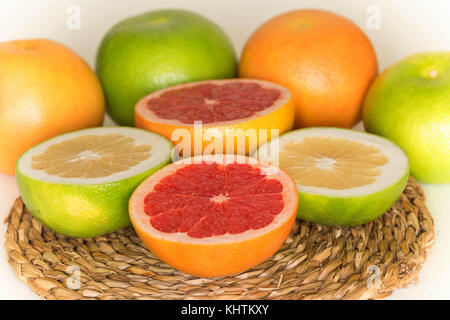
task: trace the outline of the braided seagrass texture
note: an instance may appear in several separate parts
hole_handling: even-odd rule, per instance
[[[326,227],[302,221],[296,221],[292,233],[278,252],[270,259],[246,272],[236,276],[213,279],[196,278],[177,271],[161,261],[145,248],[132,229],[128,228],[101,237],[90,239],[80,239],[68,238],[52,231],[35,220],[27,210],[21,199],[17,199],[6,222],[8,226],[5,245],[9,262],[18,278],[27,284],[36,294],[48,299],[370,299],[379,299],[387,296],[397,287],[405,286],[414,281],[434,241],[434,231],[433,220],[424,204],[424,194],[419,185],[411,177],[403,194],[394,206],[381,217],[372,222],[357,227],[345,228]]]

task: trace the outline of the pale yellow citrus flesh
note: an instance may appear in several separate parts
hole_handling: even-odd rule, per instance
[[[303,186],[325,188],[337,190],[343,190],[372,184],[381,173],[379,167],[384,165],[388,162],[388,158],[380,152],[379,148],[356,141],[343,138],[337,138],[321,136],[307,137],[300,141],[296,141],[286,144],[280,152],[279,156],[280,162],[280,167],[286,170],[294,179],[297,184]]]
[[[33,156],[31,166],[34,169],[41,170],[48,174],[66,178],[91,178],[106,177],[112,174],[125,171],[147,159],[150,157],[151,146],[143,144],[137,143],[134,138],[125,136],[121,134],[112,133],[110,134],[97,135],[91,134],[80,136],[51,145],[44,151]]]

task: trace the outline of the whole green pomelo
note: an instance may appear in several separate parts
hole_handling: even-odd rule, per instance
[[[105,92],[107,104],[107,110],[114,120],[121,125],[134,125],[134,107],[138,100],[144,96],[156,90],[180,83],[201,80],[225,78],[234,78],[237,73],[237,62],[233,46],[229,38],[219,26],[202,16],[185,10],[177,10],[168,9],[149,12],[123,20],[111,28],[101,42],[97,55],[96,69]]]
[[[387,137],[403,148],[407,153],[410,159],[411,172],[418,180],[428,183],[450,183],[450,52],[431,52],[417,54],[407,57],[388,68],[374,81],[366,96],[363,108],[363,118],[365,129],[370,132]]]

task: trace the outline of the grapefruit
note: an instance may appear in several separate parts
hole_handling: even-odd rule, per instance
[[[386,137],[401,146],[407,153],[411,162],[411,172],[419,181],[430,183],[450,183],[450,52],[427,52],[413,55],[405,58],[388,68],[375,80],[366,97],[363,110],[363,122],[366,130]]]
[[[31,39],[4,42],[0,42],[0,172],[14,174],[15,162],[24,151],[36,144],[60,134],[89,127],[99,126],[103,123],[104,111],[104,98],[101,86],[95,74],[84,60],[68,48],[56,42],[45,39]]]
[[[291,175],[297,184],[300,205],[298,212],[298,218],[321,224],[340,226],[351,226],[365,223],[375,219],[388,210],[400,196],[406,184],[409,174],[409,164],[407,156],[402,149],[388,140],[372,134],[352,130],[336,128],[317,127],[297,130],[289,132],[270,142],[261,146],[255,156],[261,159],[277,164]]]
[[[93,237],[115,231],[130,224],[128,212],[128,200],[137,185],[156,170],[170,161],[171,142],[157,134],[135,128],[117,127],[101,127],[71,132],[46,141],[30,149],[21,156],[17,163],[16,177],[20,193],[29,211],[40,221],[55,231],[68,236],[77,237]]]
[[[130,218],[137,233],[145,245],[157,256],[176,269],[199,277],[215,277],[233,275],[244,271],[266,260],[280,248],[291,230],[296,214],[298,201],[295,183],[285,172],[272,165],[239,155],[212,155],[183,159],[162,169],[141,184],[132,195],[129,204]]]
[[[342,16],[322,10],[295,10],[280,15],[266,22],[254,32],[247,42],[243,50],[239,67],[239,77],[255,78],[273,81],[290,89],[293,95],[296,110],[295,127],[322,126],[351,127],[360,119],[360,111],[365,93],[377,72],[377,62],[374,50],[368,38],[354,23]]]
[[[181,83],[198,80],[235,77],[237,72],[237,63],[233,46],[229,38],[218,25],[202,16],[185,10],[168,9],[152,11],[123,20],[111,28],[104,37],[98,50],[96,68],[106,94],[108,112],[117,123],[130,126],[134,125],[134,106],[138,100],[149,93],[162,88]]]
[[[150,94],[139,101],[135,109],[136,126],[159,133],[172,140],[178,146],[177,150],[182,151],[184,156],[192,154],[232,153],[236,152],[243,154],[255,151],[258,145],[267,141],[273,137],[292,128],[294,119],[294,108],[289,91],[285,88],[270,82],[250,79],[227,79],[225,80],[213,80],[189,83],[171,87]]]

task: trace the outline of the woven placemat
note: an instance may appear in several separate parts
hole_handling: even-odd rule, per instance
[[[424,194],[419,186],[411,177],[403,194],[394,206],[381,217],[372,222],[360,226],[348,228],[333,228],[297,220],[291,234],[282,247],[272,258],[246,272],[236,276],[213,279],[206,279],[190,276],[175,270],[161,261],[145,248],[133,230],[128,228],[101,237],[90,239],[80,239],[68,238],[52,231],[35,220],[28,211],[20,198],[16,200],[9,216],[5,221],[8,225],[5,244],[8,260],[18,278],[27,284],[36,294],[48,299],[365,299],[386,297],[397,287],[405,286],[414,281],[434,241],[434,231],[433,220],[424,204]]]

